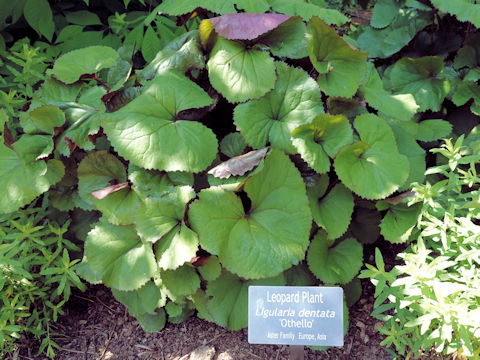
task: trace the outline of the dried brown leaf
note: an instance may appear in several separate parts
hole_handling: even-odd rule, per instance
[[[115,192],[125,188],[129,186],[127,181],[123,183],[117,184],[109,186],[105,188],[91,192],[91,195],[96,198],[100,200]]]
[[[260,163],[261,160],[265,157],[268,150],[268,147],[258,150],[251,151],[245,154],[238,156],[232,158],[222,163],[211,169],[208,173],[216,177],[221,178],[228,178],[233,175],[234,176],[240,176],[251,170]]]

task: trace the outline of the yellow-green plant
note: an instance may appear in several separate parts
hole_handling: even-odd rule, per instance
[[[422,209],[416,227],[419,232],[418,238],[399,256],[404,262],[390,271],[386,271],[380,251],[376,248],[376,267],[367,264],[368,270],[362,271],[360,277],[370,278],[375,285],[375,308],[372,314],[386,323],[378,330],[386,337],[382,344],[394,348],[402,358],[410,358],[421,349],[428,350],[433,346],[438,353],[450,354],[455,352],[462,358],[479,359],[480,353],[480,263],[480,177],[478,173],[480,163],[479,138],[478,126],[465,140],[463,134],[456,141],[446,140],[442,146],[431,150],[445,160],[442,165],[429,168],[426,174],[434,176],[433,181],[413,186],[414,196],[408,204],[422,204]]]

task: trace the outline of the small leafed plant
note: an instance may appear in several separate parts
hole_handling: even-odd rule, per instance
[[[446,140],[440,148],[431,149],[432,153],[438,154],[440,165],[428,169],[427,173],[432,181],[415,185],[412,190],[415,194],[408,204],[421,204],[422,208],[416,227],[420,234],[406,250],[398,255],[402,260],[402,265],[395,266],[391,271],[386,271],[380,250],[376,249],[376,267],[366,264],[368,270],[363,270],[360,277],[370,278],[375,285],[375,308],[372,315],[385,322],[379,331],[386,336],[381,345],[392,347],[403,357],[410,358],[422,350],[428,350],[433,346],[437,352],[448,354],[456,353],[459,358],[479,359],[480,355],[480,258],[480,179],[478,172],[480,163],[479,142],[479,126],[466,138],[462,135],[454,142]]]
[[[63,312],[62,307],[69,299],[72,288],[77,288],[83,291],[86,287],[75,273],[80,259],[72,260],[69,253],[82,250],[63,236],[69,228],[69,221],[60,226],[46,219],[46,214],[45,206],[37,207],[31,205],[24,209],[0,216],[0,355],[4,356],[15,347],[15,341],[22,336],[32,336],[41,342],[37,356],[43,352],[52,359],[55,355],[55,350],[61,347],[53,340],[57,335],[54,324]]]

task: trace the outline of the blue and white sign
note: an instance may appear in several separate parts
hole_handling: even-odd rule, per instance
[[[250,286],[248,292],[248,342],[255,344],[276,344],[322,346],[343,346],[343,289],[339,287],[307,287],[285,286]]]

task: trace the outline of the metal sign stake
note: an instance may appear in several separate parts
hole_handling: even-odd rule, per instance
[[[298,345],[289,345],[289,353],[290,351],[289,359],[292,360],[304,360],[304,356],[305,352],[304,346]]]

